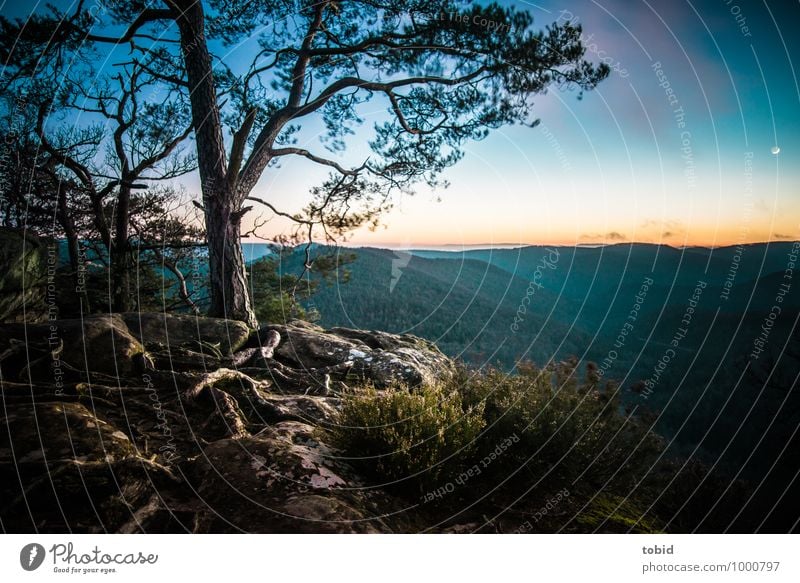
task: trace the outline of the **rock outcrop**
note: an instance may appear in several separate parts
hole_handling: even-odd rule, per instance
[[[343,329],[326,330],[300,322],[250,331],[240,323],[221,319],[145,313],[89,316],[81,320],[56,320],[43,324],[7,324],[0,326],[0,369],[4,407],[0,422],[0,518],[6,532],[407,532],[416,530],[414,513],[383,490],[364,486],[351,466],[326,442],[324,429],[334,420],[341,392],[366,385],[404,390],[454,374],[454,364],[431,344],[416,337]]]
[[[240,349],[250,336],[250,330],[243,322],[213,318],[199,318],[194,316],[163,313],[142,313],[132,312],[119,315],[125,323],[130,331],[139,341],[148,346],[193,346],[200,351],[204,348],[211,348],[212,352],[229,355]]]
[[[48,252],[53,256],[53,265],[55,265],[55,249],[48,250],[46,243],[34,235],[17,229],[0,229],[0,264],[3,268],[0,278],[0,322],[39,322],[47,318],[46,293]]]
[[[39,324],[10,324],[3,327],[3,338],[0,342],[0,347],[5,347],[15,353],[12,366],[11,354],[1,361],[4,367],[4,378],[41,383],[51,382],[60,376],[70,378],[88,377],[93,373],[121,377],[130,377],[135,371],[136,366],[134,357],[144,352],[143,346],[130,332],[121,316],[117,314],[87,316],[82,319],[54,320]]]
[[[277,332],[283,340],[275,351],[275,359],[304,370],[326,369],[347,371],[348,377],[371,381],[378,388],[385,388],[396,384],[413,387],[451,376],[453,372],[453,363],[429,341],[410,335],[396,335],[383,332],[335,328],[326,331],[315,325],[299,322],[292,325],[273,325],[264,327],[249,342],[248,346],[259,346],[269,332]]]
[[[366,533],[391,532],[393,526],[382,518],[384,514],[401,511],[402,507],[374,489],[364,488],[347,464],[338,460],[335,451],[320,441],[314,426],[305,423],[286,421],[265,429],[254,436],[237,440],[227,439],[216,441],[204,449],[202,460],[195,467],[194,484],[199,494],[208,504],[208,510],[200,512],[197,519],[203,531],[218,532],[253,531],[323,533]]]

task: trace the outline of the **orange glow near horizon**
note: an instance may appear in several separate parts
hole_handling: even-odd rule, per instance
[[[781,172],[774,157],[758,154],[752,179],[745,179],[745,157],[735,157],[733,170],[708,172],[688,191],[683,174],[642,164],[629,168],[576,160],[571,169],[559,168],[555,161],[544,158],[537,165],[514,149],[488,163],[487,156],[502,146],[502,137],[481,142],[468,153],[467,158],[446,173],[451,187],[436,191],[421,189],[415,195],[398,197],[395,208],[382,217],[382,225],[373,231],[363,228],[353,232],[344,245],[401,248],[443,247],[607,244],[637,242],[683,247],[690,246],[716,247],[771,241],[800,240],[800,200],[795,194],[800,188],[800,180],[789,167]],[[284,174],[261,186],[265,192],[255,194],[270,199],[280,208],[292,213],[302,209],[303,194],[319,177]],[[277,216],[258,232],[266,239],[290,231],[290,224]],[[248,220],[253,221],[258,213],[252,212]]]
[[[547,245],[571,246],[593,244],[641,243],[660,244],[675,247],[718,247],[765,242],[800,240],[800,213],[787,213],[774,217],[768,213],[745,220],[704,224],[696,223],[688,225],[675,221],[651,222],[645,221],[618,223],[611,227],[609,223],[599,224],[595,229],[584,225],[568,225],[564,221],[550,220],[547,228],[537,232],[518,224],[499,225],[481,224],[482,217],[461,217],[460,221],[442,221],[438,218],[445,214],[433,213],[398,215],[392,213],[384,218],[384,225],[373,231],[360,229],[342,243],[347,246],[363,246],[397,248],[447,247],[457,249],[461,247]],[[288,226],[273,224],[269,231],[261,234],[267,238],[286,231]]]
[[[575,213],[551,213],[551,217],[539,218],[540,230],[527,223],[524,215],[508,217],[465,207],[452,203],[424,201],[407,212],[392,212],[384,217],[382,226],[372,231],[363,228],[353,233],[343,244],[349,246],[362,246],[400,248],[499,246],[551,245],[570,246],[591,244],[640,243],[660,244],[676,247],[718,247],[765,242],[800,240],[800,210],[778,209],[774,211],[763,204],[748,213],[740,212],[703,220],[685,221],[673,219],[655,220],[632,216],[605,220],[601,217],[581,217],[573,223],[566,219]],[[276,221],[261,235],[268,238],[288,231],[288,225]]]
[[[667,245],[675,247],[695,246],[714,247],[792,240],[800,240],[800,211],[777,210],[774,214],[766,207],[735,217],[726,216],[701,222],[696,220],[691,223],[675,220],[653,221],[631,217],[616,221],[596,221],[570,224],[565,219],[551,218],[543,229],[535,231],[512,216],[505,225],[491,224],[485,220],[489,213],[476,217],[469,212],[457,217],[447,213],[414,213],[410,217],[389,215],[385,219],[386,227],[372,232],[362,229],[354,234],[345,244],[356,246],[381,246],[397,248],[493,246],[554,245],[608,244],[636,242]],[[450,220],[439,219],[448,215]]]

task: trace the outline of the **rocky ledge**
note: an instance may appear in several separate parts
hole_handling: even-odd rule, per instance
[[[337,328],[328,330],[303,322],[266,326],[254,332],[235,321],[164,314],[124,313],[32,324],[0,324],[0,373],[3,407],[0,421],[0,521],[5,532],[407,532],[416,530],[413,513],[403,512],[404,505],[381,490],[364,486],[355,471],[324,439],[324,429],[334,417],[342,392],[371,385],[379,389],[404,390],[453,375],[454,364],[429,342],[413,336]]]

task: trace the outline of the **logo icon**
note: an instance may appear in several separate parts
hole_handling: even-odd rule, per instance
[[[40,567],[45,558],[45,550],[43,546],[37,543],[30,543],[23,547],[20,553],[20,563],[23,569],[27,571],[33,571]]]
[[[408,266],[412,258],[412,253],[407,251],[395,250],[393,253],[394,257],[391,262],[391,276],[389,288],[389,293],[391,294],[399,280],[402,277],[404,269]]]
[[[412,240],[406,236],[397,248],[392,251],[391,268],[391,278],[389,284],[389,293],[392,294],[396,286],[413,257],[412,248]]]

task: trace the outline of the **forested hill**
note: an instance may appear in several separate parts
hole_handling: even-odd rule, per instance
[[[356,251],[357,260],[345,268],[350,272],[348,282],[323,286],[311,301],[321,313],[323,325],[344,325],[357,328],[380,329],[411,333],[434,341],[448,354],[478,363],[488,360],[511,366],[515,357],[521,356],[541,362],[550,359],[554,351],[561,355],[578,354],[588,341],[580,327],[571,325],[555,312],[564,311],[570,302],[548,289],[538,290],[532,307],[512,331],[522,299],[526,296],[528,281],[498,267],[476,259],[456,258],[428,258],[387,250],[364,248]]]
[[[593,248],[528,246],[515,249],[490,249],[459,252],[433,251],[397,251],[368,248],[355,249],[356,261],[346,267],[350,275],[322,288],[311,301],[320,311],[323,325],[339,325],[413,333],[437,341],[446,352],[475,362],[487,357],[508,366],[520,357],[542,362],[569,354],[600,360],[627,321],[629,338],[619,352],[614,368],[648,365],[653,347],[669,341],[690,306],[696,322],[717,319],[712,335],[721,334],[741,352],[750,340],[749,321],[768,311],[775,302],[794,243],[772,243],[715,249],[697,248],[680,249],[646,244],[625,244]],[[782,302],[782,322],[789,323],[791,313],[798,310],[798,285],[794,285]],[[703,343],[695,334],[704,329],[699,325],[690,325],[683,350]],[[701,291],[693,307],[689,301],[699,286]],[[288,273],[297,268],[291,259],[284,268]],[[728,326],[739,331],[730,336]]]
[[[656,412],[660,431],[673,437],[682,450],[719,453],[734,437],[742,448],[731,447],[722,462],[736,458],[736,451],[751,452],[755,442],[769,448],[771,432],[783,432],[800,420],[800,401],[792,390],[800,363],[800,336],[796,327],[800,306],[800,283],[792,270],[794,242],[714,249],[627,244],[593,248],[567,247],[530,247],[459,252],[425,251],[404,252],[369,248],[355,249],[356,260],[348,266],[349,279],[320,287],[310,302],[322,314],[322,326],[338,326],[412,333],[434,341],[447,353],[477,366],[489,362],[510,370],[518,360],[532,360],[540,365],[571,356],[597,363],[605,378],[619,381],[625,402]],[[774,455],[752,456],[749,464],[769,464]],[[774,306],[779,306],[779,317],[769,318]],[[296,269],[290,260],[285,269]]]

